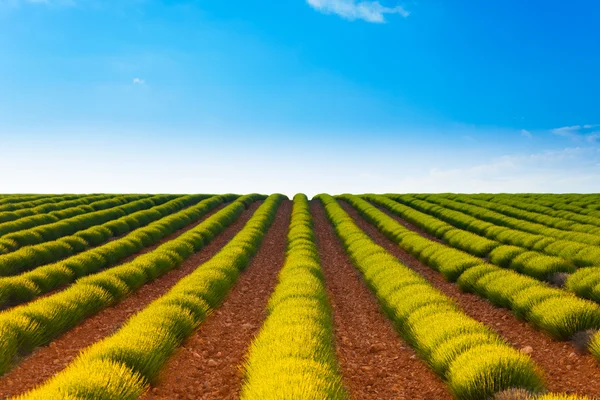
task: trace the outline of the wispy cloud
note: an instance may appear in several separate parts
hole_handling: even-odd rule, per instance
[[[528,138],[532,138],[533,136],[533,135],[530,131],[523,129],[521,131],[521,135],[526,137]]]
[[[565,137],[577,142],[581,142],[596,143],[600,137],[600,131],[596,131],[593,129],[600,127],[600,125],[596,124],[586,124],[584,125],[578,125],[568,126],[552,129],[551,133],[555,135]]]
[[[433,168],[424,174],[417,173],[403,178],[392,186],[396,192],[465,192],[469,193],[492,192],[592,192],[600,183],[600,150],[592,147],[574,147],[521,155],[507,155],[495,158],[486,163],[468,165],[456,168]]]
[[[358,19],[373,23],[385,23],[385,14],[397,14],[403,17],[408,17],[410,13],[405,8],[401,6],[388,7],[383,5],[377,1],[366,1],[346,0],[306,0],[309,5],[318,11],[327,14],[336,14],[341,17],[352,21]]]
[[[132,82],[135,85],[144,85],[146,84],[145,80],[137,77],[133,79]]]

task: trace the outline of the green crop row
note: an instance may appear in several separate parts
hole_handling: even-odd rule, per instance
[[[598,203],[600,199],[597,195],[559,195],[553,194],[551,195],[533,195],[527,196],[527,200],[543,206],[558,210],[565,210],[580,214],[592,215],[599,219],[600,213],[598,213]]]
[[[13,252],[0,255],[0,276],[11,276],[50,263],[55,262],[86,250],[91,247],[99,245],[107,241],[111,238],[128,232],[146,224],[161,216],[160,212],[149,208],[154,206],[154,202],[161,204],[169,200],[170,196],[164,197],[160,196],[154,201],[149,199],[139,200],[114,209],[100,211],[105,215],[97,216],[98,220],[86,218],[88,225],[95,221],[102,224],[78,231],[72,235],[62,237],[58,239],[29,246],[24,246]],[[204,194],[185,197],[183,203],[179,203],[181,208],[195,203],[205,198]],[[10,235],[28,235],[28,231],[22,231]],[[173,207],[173,202],[167,208]],[[80,218],[85,216],[74,217]]]
[[[398,260],[375,243],[354,223],[352,219],[330,195],[318,195],[326,209],[327,214],[353,262],[360,271],[369,287],[373,291],[401,335],[448,385],[456,399],[484,399],[498,392],[511,388],[522,388],[534,392],[542,391],[544,386],[539,369],[529,357],[508,345],[495,331],[465,314],[453,301],[434,288],[421,276],[402,264]],[[356,198],[373,209],[366,201]]]
[[[76,216],[99,211],[123,205],[127,203],[149,197],[148,196],[134,195],[125,195],[123,196],[117,196],[107,199],[102,199],[89,203],[83,202],[89,198],[76,201],[69,201],[64,203],[70,203],[77,202],[80,204],[68,204],[63,208],[53,210],[49,212],[45,211],[6,222],[0,224],[0,237],[7,234],[18,231],[35,227],[41,225],[50,224]],[[62,203],[55,203],[52,205],[57,205]]]
[[[36,207],[44,204],[57,203],[69,200],[74,200],[84,198],[89,196],[87,195],[57,195],[55,196],[44,196],[41,198],[33,200],[15,203],[15,202],[0,205],[0,212],[9,211],[15,211],[30,208]]]
[[[438,238],[447,242],[453,246],[479,257],[485,257],[494,249],[500,245],[499,242],[485,238],[475,234],[455,227],[434,217],[394,201],[381,195],[368,194],[361,196],[370,202],[384,207],[393,213],[412,223],[423,229],[428,233]],[[340,198],[345,199],[343,194]]]
[[[362,197],[372,203],[383,207],[397,215],[420,227],[432,235],[447,242],[454,247],[480,257],[489,256],[490,261],[505,268],[510,268],[526,275],[532,276],[541,280],[548,280],[556,273],[571,273],[577,269],[573,263],[560,257],[551,256],[514,246],[501,245],[499,242],[491,240],[470,232],[459,229],[439,219],[392,200],[385,196],[369,194]]]
[[[497,225],[480,219],[471,215],[467,210],[474,206],[457,202],[461,206],[457,207],[447,199],[427,196],[428,201],[419,200],[412,196],[387,195],[396,201],[437,217],[455,226],[478,234],[505,244],[517,246],[547,254],[547,255],[561,257],[572,262],[579,267],[595,265],[600,265],[600,247],[587,245],[582,243],[565,240],[559,240],[554,238]],[[461,211],[454,210],[459,207]]]
[[[342,385],[333,339],[332,315],[327,297],[312,227],[312,220],[307,197],[298,193],[294,198],[294,203],[288,237],[286,261],[279,275],[279,281],[268,303],[266,320],[250,347],[245,364],[245,374],[240,399],[344,399],[348,397]]]
[[[476,200],[470,200],[461,196],[461,201],[450,200],[438,195],[429,195],[426,200],[437,202],[443,199],[445,208],[446,207],[464,212],[486,221],[502,226],[551,238],[576,242],[594,246],[600,245],[600,237],[595,235],[581,232],[566,231],[549,227],[545,225],[524,220],[512,217],[475,204]]]
[[[234,200],[233,196],[215,196],[205,200],[195,206],[182,210],[187,207],[198,202],[202,196],[184,196],[148,210],[142,210],[109,223],[120,227],[124,221],[127,230],[132,232],[123,237],[52,264],[45,265],[20,275],[0,278],[0,306],[19,304],[33,299],[40,295],[72,282],[77,279],[113,265],[146,247],[154,244],[176,230],[198,220],[207,212],[220,205],[224,201]],[[125,229],[120,229],[119,234],[125,233]]]
[[[569,276],[565,283],[564,288],[582,297],[590,299],[600,303],[600,267],[585,267],[587,268],[582,268],[573,274]]]
[[[600,228],[600,218],[591,215],[591,210],[586,211],[582,208],[573,206],[569,207],[569,210],[564,209],[555,209],[551,207],[533,202],[529,200],[516,199],[511,196],[495,196],[489,200],[489,201],[517,208],[531,212],[545,215],[586,225],[593,225]],[[577,210],[577,212],[571,211],[573,210]]]
[[[0,254],[10,253],[20,248],[58,239],[64,236],[71,235],[78,231],[121,217],[129,213],[145,209],[167,202],[178,197],[170,195],[158,195],[141,199],[137,198],[110,199],[112,203],[116,203],[113,207],[96,211],[94,210],[88,211],[62,219],[50,214],[41,214],[20,219],[0,225]],[[85,208],[80,206],[76,208],[80,210]]]
[[[497,305],[511,309],[516,315],[525,319],[533,325],[560,340],[568,339],[576,333],[591,328],[600,328],[600,306],[590,301],[578,298],[564,290],[552,288],[548,284],[516,272],[485,263],[478,259],[474,260],[471,255],[425,238],[405,228],[393,219],[364,200],[356,196],[346,196],[346,200],[352,204],[366,219],[372,223],[390,239],[395,242],[403,249],[442,274],[451,281],[458,280],[459,286],[464,290],[473,292]]]
[[[18,209],[14,211],[4,211],[0,212],[0,223],[4,223],[16,220],[21,218],[52,212],[60,213],[63,210],[72,207],[90,205],[97,201],[108,200],[120,197],[116,195],[93,195],[91,196],[82,196],[76,199],[65,200],[58,202],[45,203],[40,205],[29,208]],[[140,198],[148,197],[148,195],[139,195]]]
[[[245,269],[260,245],[282,199],[283,195],[271,195],[258,209],[240,232],[211,259],[198,267],[194,272],[179,281],[171,290],[127,321],[125,325],[114,334],[85,349],[67,368],[36,389],[18,398],[23,399],[117,399],[122,400],[135,399],[141,395],[150,383],[154,382],[162,366],[173,352],[206,318],[209,313],[221,303],[235,282],[241,270]],[[204,240],[201,234],[197,232],[176,243],[168,242],[163,255],[181,260],[192,253],[194,248],[203,244]],[[237,200],[232,207],[241,205]]]
[[[597,235],[600,231],[600,227],[590,224],[582,224],[562,218],[556,217],[541,213],[520,209],[511,205],[485,200],[481,200],[463,195],[459,195],[452,198],[456,201],[474,205],[511,217],[516,218],[522,221],[529,221],[536,225],[541,225],[546,227],[553,228],[552,232],[561,238],[562,233],[554,231],[557,230],[579,232],[584,234]],[[589,240],[584,243],[595,244],[600,243],[588,238]]]
[[[137,257],[132,261],[106,270],[94,275],[80,279],[74,284],[65,290],[4,312],[0,314],[0,372],[4,373],[9,369],[18,355],[30,352],[35,348],[48,343],[61,334],[77,325],[86,318],[113,304],[117,303],[150,281],[180,265],[182,261],[200,249],[240,216],[246,207],[247,203],[264,197],[259,195],[248,195],[240,198],[176,238],[161,245],[154,250]],[[173,232],[174,228],[168,222],[156,229]],[[205,214],[209,206],[200,206],[194,211],[198,214]],[[170,222],[178,226],[183,218],[176,218]],[[194,219],[187,215],[185,225],[191,223]]]
[[[34,200],[45,199],[50,198],[54,196],[61,196],[59,195],[50,195],[28,194],[7,194],[1,196],[0,201],[0,206],[5,204],[9,204],[23,202],[36,201]]]

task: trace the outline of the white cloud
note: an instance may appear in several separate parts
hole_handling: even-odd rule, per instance
[[[579,125],[575,125],[573,126],[568,126],[552,129],[551,132],[556,135],[561,136],[572,138],[574,138],[579,130],[583,127]]]
[[[532,138],[533,136],[533,135],[530,131],[523,129],[521,131],[521,135],[526,137],[528,138]]]
[[[455,168],[432,168],[427,173],[410,175],[393,184],[387,192],[461,192],[468,193],[491,192],[580,192],[587,193],[596,191],[600,181],[600,149],[588,147],[576,147],[530,154],[526,155],[508,155],[496,158],[487,163]]]
[[[378,1],[369,1],[343,0],[306,0],[309,5],[318,11],[327,14],[336,14],[343,18],[350,20],[355,20],[359,19],[373,23],[385,23],[385,14],[397,14],[407,18],[410,13],[401,6],[388,7],[383,5]]]
[[[565,137],[570,139],[576,142],[581,142],[596,143],[600,138],[600,131],[593,131],[593,129],[600,126],[600,125],[596,124],[586,124],[584,125],[579,125],[567,126],[559,128],[552,129],[551,133],[555,135]]]
[[[145,80],[135,77],[132,81],[134,85],[145,85]]]

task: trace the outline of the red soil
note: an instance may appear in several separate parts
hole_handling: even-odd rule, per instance
[[[349,389],[352,399],[452,399],[445,385],[396,333],[390,320],[382,314],[375,296],[369,291],[360,274],[351,263],[328,220],[320,202],[313,200],[311,204],[311,211],[314,217],[314,227],[327,286],[328,295],[333,309],[337,354],[345,386]]]
[[[147,284],[115,306],[105,309],[93,317],[89,318],[48,345],[38,349],[24,359],[12,370],[0,378],[0,397],[5,398],[27,391],[42,383],[64,368],[81,350],[99,340],[115,332],[130,316],[143,309],[151,302],[164,294],[182,278],[190,273],[218,252],[243,226],[262,202],[255,202],[233,223],[201,250],[189,258],[178,268],[170,271],[161,277],[152,282]],[[197,226],[199,222],[188,226],[163,239],[157,244],[144,249],[136,255],[145,253]]]
[[[225,301],[174,354],[163,369],[158,384],[146,393],[143,399],[237,399],[242,385],[244,357],[252,340],[259,330],[266,316],[265,310],[268,299],[276,285],[278,272],[284,263],[288,229],[291,215],[291,201],[286,200],[280,206],[273,224],[267,233],[259,250],[245,272],[241,274]]]
[[[461,292],[458,286],[445,280],[441,274],[425,265],[408,253],[389,240],[372,225],[362,218],[354,208],[347,203],[339,202],[342,206],[354,219],[357,224],[376,242],[396,257],[407,266],[421,274],[435,287],[446,295],[454,299],[467,314],[493,328],[517,349],[522,349],[528,346],[533,350],[530,354],[532,358],[544,371],[545,380],[550,391],[557,392],[574,393],[591,396],[600,396],[600,369],[597,362],[591,354],[581,354],[569,343],[556,341],[524,322],[517,319],[509,310],[496,307],[486,300],[474,294]],[[392,217],[406,226],[411,226],[396,215]]]

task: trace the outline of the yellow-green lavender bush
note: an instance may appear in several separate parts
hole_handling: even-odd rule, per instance
[[[250,346],[244,366],[244,381],[240,396],[243,400],[274,400],[278,399],[295,400],[346,399],[347,395],[342,385],[333,340],[332,316],[325,289],[316,246],[312,229],[312,220],[306,195],[299,194],[294,197],[294,203],[288,237],[288,245],[285,263],[279,275],[279,281],[269,301],[267,309],[268,315],[260,331]]]
[[[549,285],[536,279],[505,269],[484,263],[480,258],[478,262],[471,261],[465,253],[445,246],[413,233],[398,235],[403,227],[390,217],[359,197],[345,194],[343,198],[357,209],[362,215],[402,248],[451,280],[458,279],[458,283],[461,288],[475,293],[497,305],[511,309],[518,315],[557,339],[565,340],[581,331],[600,328],[600,307],[590,301],[576,297],[564,290],[554,296],[546,296]],[[526,300],[515,301],[519,294],[527,290],[531,296]],[[533,288],[537,288],[539,295],[533,295]],[[561,306],[552,307],[553,303]]]
[[[272,195],[261,205],[239,233],[212,258],[198,267],[194,272],[180,280],[169,292],[154,301],[143,310],[129,319],[116,333],[83,350],[71,364],[44,384],[17,398],[24,399],[36,399],[75,398],[88,400],[97,399],[135,399],[144,392],[150,383],[155,381],[161,368],[173,352],[225,297],[239,274],[248,264],[258,249],[273,219],[283,195]],[[106,364],[110,371],[121,371],[107,374],[101,367]],[[233,204],[242,204],[238,201]]]
[[[125,223],[130,222],[131,226],[130,230],[135,228],[138,219],[151,221],[163,215],[154,208],[155,202],[149,199],[135,201],[132,208],[123,206],[113,209],[98,211],[103,215],[92,214],[78,216],[68,220],[78,219],[82,220],[80,224],[62,221],[54,224],[40,226],[36,228],[15,232],[0,239],[0,243],[7,249],[14,245],[19,250],[0,255],[0,276],[10,276],[76,254],[91,246],[96,246],[119,234],[126,233],[121,229],[110,230],[114,225],[115,218]],[[202,194],[172,200],[171,207],[180,200],[184,200],[180,203],[181,209],[205,198]],[[168,201],[171,196],[157,196],[156,203],[159,207]],[[74,233],[67,237],[62,234]],[[22,246],[23,243],[32,245]],[[78,227],[83,229],[77,231]],[[124,211],[124,207],[129,211]],[[47,228],[49,233],[45,233]]]
[[[82,239],[76,238],[70,239],[71,248],[81,249],[82,252],[54,263],[41,266],[19,275],[7,277],[0,277],[0,305],[13,305],[28,301],[42,294],[72,282],[78,278],[82,277],[113,265],[124,258],[158,241],[169,234],[200,218],[229,198],[225,196],[214,196],[195,205],[202,197],[185,196],[146,210],[138,211],[118,219],[127,225],[127,231],[134,230],[124,237],[88,250],[89,244]],[[117,221],[110,221],[102,226],[113,224]]]
[[[51,204],[52,207],[42,205],[37,207],[33,210],[33,214],[9,221],[0,222],[0,236],[4,239],[7,234],[18,231],[35,227],[41,225],[51,225],[62,220],[69,219],[80,215],[92,213],[112,208],[121,206],[127,203],[150,198],[148,195],[124,195],[114,196],[103,195],[99,196],[91,196],[77,200],[73,200]],[[93,199],[97,201],[89,201]]]
[[[374,242],[354,224],[351,218],[330,195],[319,195],[329,217],[355,266],[362,272],[367,284],[374,293],[402,336],[432,367],[446,382],[457,399],[484,399],[507,388],[522,388],[535,392],[544,391],[544,386],[540,370],[528,356],[511,347],[492,329],[466,315],[455,303],[431,286],[425,279],[401,263]],[[371,205],[359,199],[366,209]]]
[[[248,201],[265,198],[259,194],[243,196],[176,238],[161,245],[154,250],[139,256],[130,262],[102,271],[87,280],[83,280],[58,293],[0,313],[0,331],[7,332],[8,339],[0,343],[0,374],[5,372],[11,367],[15,354],[29,352],[34,348],[47,343],[62,333],[72,328],[89,316],[117,302],[124,296],[138,289],[145,283],[154,279],[179,265],[199,248],[211,241],[213,237],[238,218],[244,210]],[[115,278],[123,284],[116,284]],[[188,217],[187,223],[193,222]]]

